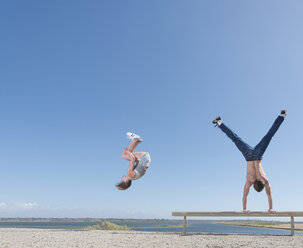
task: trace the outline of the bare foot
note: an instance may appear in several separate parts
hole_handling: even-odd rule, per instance
[[[252,211],[246,209],[242,211],[244,213],[248,213]]]

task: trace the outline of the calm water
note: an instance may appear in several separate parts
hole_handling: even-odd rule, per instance
[[[278,235],[290,235],[290,231],[286,230],[269,229],[239,226],[233,226],[229,225],[217,224],[211,221],[188,221],[187,226],[187,232],[212,233],[227,233],[250,234],[255,234]],[[167,227],[163,228],[162,225],[183,225],[183,221],[163,220],[152,221],[136,220],[127,221],[121,220],[110,220],[110,222],[115,223],[119,225],[126,225],[136,231],[145,231],[168,232],[183,232],[183,227]],[[30,228],[53,229],[81,229],[85,227],[90,226],[97,224],[100,224],[100,222],[0,222],[0,228]],[[294,232],[298,235],[303,235],[303,232]]]

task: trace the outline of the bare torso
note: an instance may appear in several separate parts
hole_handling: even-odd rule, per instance
[[[246,178],[249,183],[253,184],[256,179],[263,179],[264,181],[268,181],[265,173],[262,166],[261,161],[262,160],[258,160],[254,161],[247,161],[247,173]]]
[[[253,185],[256,179],[262,180],[264,183],[265,189],[268,199],[269,206],[269,210],[268,211],[275,214],[275,210],[272,209],[272,199],[270,186],[266,175],[262,167],[261,160],[256,160],[254,161],[247,161],[247,169],[246,182],[244,187],[243,198],[243,211],[246,212],[250,212],[246,208],[247,201],[247,197],[249,192],[249,188]]]

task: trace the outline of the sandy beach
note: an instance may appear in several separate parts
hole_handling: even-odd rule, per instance
[[[211,234],[190,234],[184,237],[179,233],[165,233],[126,231],[85,231],[39,229],[15,228],[0,228],[0,247],[3,248],[28,248],[32,247],[39,248],[67,248],[71,247],[88,248],[110,248],[115,247],[132,248],[141,247],[170,248],[186,247],[190,248],[207,247],[207,248],[214,247],[281,247],[303,247],[303,236],[277,236],[263,235]]]
[[[247,226],[260,228],[264,228],[279,229],[290,230],[290,223],[274,223],[272,224],[264,222],[260,223],[256,223],[252,222],[251,223],[231,222],[218,222],[218,223],[226,225],[244,226]],[[303,223],[295,223],[295,230],[298,231],[303,231]]]

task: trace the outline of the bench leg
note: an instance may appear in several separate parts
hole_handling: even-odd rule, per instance
[[[294,236],[294,216],[291,216],[291,236]]]
[[[183,234],[186,235],[186,216],[184,216],[184,227]]]

